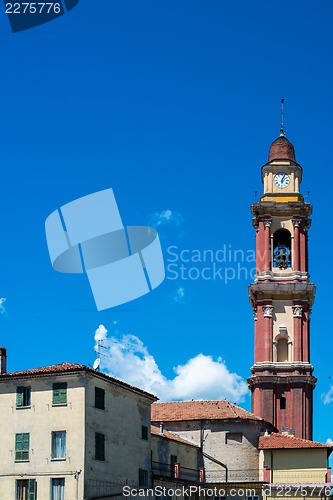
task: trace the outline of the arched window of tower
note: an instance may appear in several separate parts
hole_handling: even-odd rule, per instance
[[[286,229],[280,229],[274,233],[273,238],[273,264],[274,268],[282,269],[286,269],[291,267],[291,233]]]
[[[287,362],[288,360],[288,343],[287,339],[283,338],[280,338],[277,343],[277,362]]]

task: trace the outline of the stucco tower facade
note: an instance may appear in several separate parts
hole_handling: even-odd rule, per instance
[[[300,190],[302,179],[302,168],[296,161],[294,147],[281,130],[280,136],[270,146],[268,162],[262,168],[262,181],[264,185],[264,192],[259,201],[252,205],[253,223],[256,230],[256,274],[254,283],[249,286],[250,301],[254,311],[254,364],[251,369],[252,375],[248,380],[252,396],[252,412],[271,422],[280,430],[288,430],[297,437],[312,440],[313,390],[317,379],[312,375],[313,367],[310,363],[310,316],[315,294],[315,286],[309,281],[308,266],[308,232],[310,225],[312,208],[310,204],[305,202]]]

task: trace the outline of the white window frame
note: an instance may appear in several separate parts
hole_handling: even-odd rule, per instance
[[[66,447],[67,443],[66,442],[67,440],[66,431],[52,431],[51,436],[51,460],[66,460]],[[59,443],[59,439],[60,437],[60,441]]]

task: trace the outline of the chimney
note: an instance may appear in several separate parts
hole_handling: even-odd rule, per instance
[[[6,372],[6,361],[7,359],[6,350],[4,347],[0,347],[0,374],[5,374]]]
[[[163,429],[164,425],[163,427],[163,422],[160,422],[160,434],[163,434],[164,427]]]

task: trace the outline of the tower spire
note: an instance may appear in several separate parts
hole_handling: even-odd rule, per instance
[[[280,136],[285,136],[284,127],[284,98],[282,98],[281,101],[281,121],[280,132]]]

